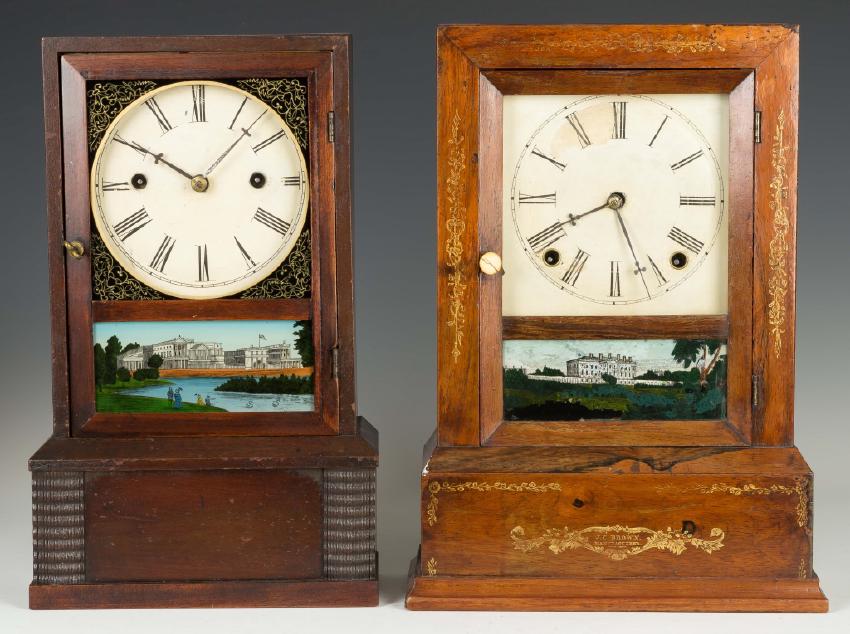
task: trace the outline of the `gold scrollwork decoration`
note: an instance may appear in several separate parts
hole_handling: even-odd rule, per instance
[[[795,494],[798,499],[795,511],[796,519],[799,527],[808,531],[809,511],[809,497],[807,480],[797,477],[793,487],[780,484],[772,484],[768,486],[761,486],[750,483],[739,486],[723,483],[717,483],[710,485],[697,485],[697,490],[703,494],[724,493],[736,496],[757,495],[765,496],[775,494],[790,496]]]
[[[437,564],[436,559],[432,557],[426,563],[426,571],[429,576],[437,576]]]
[[[237,87],[257,97],[267,104],[273,107],[290,128],[298,140],[302,150],[306,152],[308,147],[307,90],[307,85],[304,80],[296,79],[278,79],[256,78],[235,81]]]
[[[807,562],[806,557],[801,557],[798,568],[798,579],[804,579],[808,578],[808,566]]]
[[[527,553],[545,546],[555,554],[582,548],[602,555],[614,561],[620,561],[649,550],[666,551],[678,556],[686,551],[688,546],[711,554],[724,546],[725,533],[719,528],[712,528],[710,532],[711,539],[701,539],[687,532],[673,530],[669,527],[665,530],[655,530],[643,527],[632,527],[620,525],[611,526],[593,526],[578,530],[562,529],[547,529],[538,537],[526,538],[524,529],[520,526],[515,527],[510,533],[515,549]]]
[[[437,510],[439,500],[438,495],[445,492],[457,493],[467,491],[487,492],[492,491],[515,492],[526,492],[541,493],[551,491],[561,491],[561,485],[555,482],[539,484],[533,482],[511,483],[500,482],[488,483],[473,481],[454,483],[433,481],[428,484],[428,490],[430,494],[429,502],[426,508],[426,516],[429,526],[435,525],[438,521]]]
[[[156,82],[144,80],[136,80],[132,81],[113,81],[97,82],[91,85],[87,92],[88,112],[88,147],[90,152],[94,153],[105,131],[118,114],[128,105],[140,97],[158,86]]]
[[[90,239],[92,275],[92,296],[94,300],[164,300],[166,296],[138,281],[125,270],[110,253],[97,230],[93,230]]]
[[[780,359],[786,319],[786,297],[789,286],[788,260],[790,223],[787,205],[788,188],[787,175],[787,146],[784,139],[785,117],[784,109],[780,109],[776,124],[771,152],[771,161],[773,173],[769,186],[771,191],[770,208],[773,213],[773,236],[769,245],[769,271],[768,292],[770,299],[768,306],[768,320],[772,337],[775,357]]]
[[[628,35],[624,35],[605,33],[587,40],[562,40],[557,42],[538,40],[536,44],[536,50],[543,51],[554,47],[565,50],[591,50],[596,51],[600,49],[613,52],[624,52],[653,53],[661,50],[672,55],[676,55],[684,53],[708,53],[713,51],[722,52],[727,49],[714,33],[710,34],[706,37],[697,36],[681,33],[666,37],[656,38],[647,37],[644,33],[636,32]]]
[[[448,216],[446,223],[447,236],[445,246],[446,257],[449,307],[449,319],[447,324],[454,332],[452,351],[453,359],[456,363],[460,355],[466,318],[463,297],[466,288],[460,268],[463,256],[463,245],[462,240],[466,227],[463,211],[465,186],[461,175],[465,168],[464,144],[465,138],[460,129],[461,117],[457,110],[452,120],[448,143],[450,147],[448,158],[448,174],[446,180],[446,194],[448,206]]]
[[[306,225],[289,254],[281,265],[265,279],[239,294],[239,298],[261,299],[300,298],[309,297],[311,292],[311,237],[310,230]],[[309,226],[309,217],[305,223]]]

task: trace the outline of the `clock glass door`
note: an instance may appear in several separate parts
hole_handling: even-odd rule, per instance
[[[483,277],[482,292],[500,305],[501,339],[484,342],[498,350],[482,359],[482,374],[497,379],[499,395],[482,398],[482,441],[491,444],[579,443],[685,444],[695,440],[708,444],[738,444],[746,437],[748,403],[743,402],[750,351],[734,342],[750,324],[745,315],[731,332],[731,323],[747,309],[734,297],[735,275],[750,275],[751,252],[730,236],[750,221],[744,183],[751,182],[751,167],[741,162],[739,127],[747,97],[752,118],[752,91],[743,74],[730,90],[646,92],[570,92],[570,71],[562,72],[563,94],[501,94],[501,276]],[[612,84],[599,72],[601,88]]]

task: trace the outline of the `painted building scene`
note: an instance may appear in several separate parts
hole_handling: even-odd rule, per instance
[[[96,411],[128,412],[310,411],[314,408],[312,324],[308,321],[270,320],[252,321],[124,322],[95,323],[94,328],[94,347],[96,398]]]
[[[548,341],[510,340],[503,343],[504,413],[506,420],[690,420],[724,418],[726,409],[726,342],[715,340],[568,340]]]

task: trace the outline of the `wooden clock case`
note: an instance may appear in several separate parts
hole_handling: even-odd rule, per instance
[[[377,604],[377,557],[375,545],[375,477],[378,453],[377,431],[355,412],[354,377],[349,108],[349,36],[345,35],[91,38],[46,38],[42,46],[46,143],[53,376],[53,436],[32,456],[34,580],[30,586],[30,608],[248,607],[253,606],[364,606]],[[297,77],[306,80],[309,128],[312,288],[309,299],[247,299],[140,301],[93,301],[89,237],[92,228],[88,184],[86,86],[93,81],[216,79]],[[171,414],[96,413],[92,372],[92,321],[162,321],[241,319],[312,319],[316,408],[311,412],[255,414],[215,413],[177,422]],[[63,246],[63,241],[81,241],[86,253],[75,259]]]
[[[425,447],[421,486],[421,549],[412,563],[406,605],[412,609],[739,611],[825,611],[828,605],[812,567],[813,473],[793,444],[798,57],[798,28],[779,25],[738,26],[674,25],[496,26],[458,25],[438,29],[438,419],[436,433]],[[678,93],[728,93],[730,97],[730,263],[728,316],[607,318],[583,317],[501,317],[501,276],[480,273],[479,258],[486,252],[500,253],[502,236],[502,95],[512,94]],[[501,339],[605,339],[723,336],[736,355],[729,368],[727,419],[714,421],[556,422],[503,421]]]

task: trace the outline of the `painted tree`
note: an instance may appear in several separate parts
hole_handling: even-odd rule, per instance
[[[693,365],[699,370],[699,386],[704,389],[708,386],[708,378],[717,364],[722,346],[722,342],[715,340],[676,340],[672,353],[673,358],[686,369]]]
[[[159,378],[159,369],[164,363],[163,357],[157,354],[153,354],[148,358],[147,364],[150,369],[148,373],[148,378],[155,379]]]
[[[95,384],[98,389],[103,385],[106,371],[106,358],[105,351],[99,342],[94,347],[94,372]]]
[[[116,380],[117,364],[117,358],[123,348],[118,337],[114,335],[107,340],[105,351],[105,359],[104,384],[114,384]]]
[[[312,334],[312,322],[309,320],[299,320],[294,322],[295,334],[295,338],[294,347],[301,357],[303,366],[311,368],[314,364],[314,352]]]

